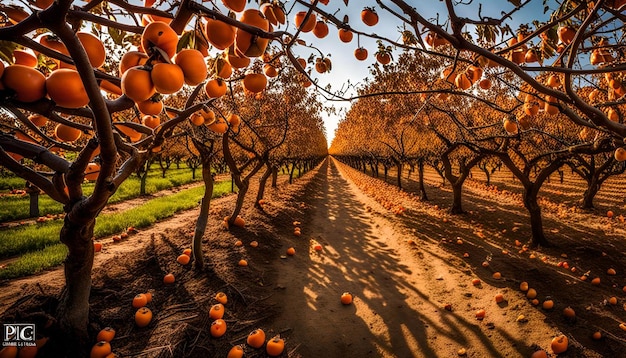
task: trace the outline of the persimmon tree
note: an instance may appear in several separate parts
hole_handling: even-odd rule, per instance
[[[327,27],[341,29],[340,38],[348,44],[356,36],[356,58],[366,60],[369,52],[360,39],[381,40],[381,44],[370,50],[381,64],[389,64],[394,47],[416,52],[441,64],[441,69],[429,68],[429,75],[448,69],[444,77],[452,84],[401,89],[393,95],[425,93],[434,95],[449,94],[490,102],[476,86],[488,88],[490,82],[530,95],[528,104],[546,102],[542,110],[555,116],[558,111],[564,121],[605,133],[619,162],[626,159],[623,139],[626,133],[620,108],[624,94],[624,0],[546,2],[551,15],[546,22],[519,27],[519,35],[510,29],[524,8],[535,5],[528,1],[509,1],[503,14],[484,15],[481,3],[444,0],[438,17],[403,0],[375,1],[377,8],[394,20],[401,33],[379,35],[369,27],[378,25],[347,18],[348,0],[338,12],[330,13],[324,2],[297,0],[288,8],[277,2],[263,4],[251,2],[233,10],[213,2],[147,0],[142,6],[120,1],[93,1],[77,5],[68,0],[30,2],[25,9],[2,3],[3,25],[0,29],[3,61],[1,67],[3,117],[0,138],[0,163],[65,206],[66,216],[60,239],[70,248],[65,265],[66,287],[58,309],[59,324],[67,347],[85,348],[76,342],[86,342],[93,247],[91,241],[95,219],[119,185],[163,148],[181,123],[192,119],[223,135],[223,160],[230,164],[235,156],[243,159],[251,144],[226,118],[236,107],[215,103],[223,114],[214,122],[202,115],[204,106],[229,86],[233,103],[246,102],[236,87],[254,77],[261,80],[260,64],[245,74],[251,58],[263,61],[263,69],[277,56],[299,72],[293,82],[316,89],[322,99],[353,100],[345,88],[335,89],[322,85],[318,76],[327,76],[332,63],[323,53],[325,31],[310,25],[310,19],[324,18]],[[87,169],[98,165],[94,193],[88,196],[81,191]],[[335,150],[358,155],[363,170],[365,154],[375,158],[347,141]],[[589,85],[604,96],[581,97],[576,90]],[[165,105],[163,98],[178,92],[184,93],[178,101]],[[303,152],[293,151],[284,157],[294,158],[296,167]],[[249,165],[260,170],[264,162],[250,157]],[[142,114],[157,116],[161,123],[145,122]],[[550,82],[549,73],[559,74],[559,87]],[[317,73],[313,73],[304,53],[311,50],[311,61]],[[264,57],[269,41],[277,48]],[[30,115],[42,115],[48,120],[45,124]],[[240,15],[228,17],[229,9]],[[231,148],[229,140],[241,142]],[[474,18],[459,15],[474,12]],[[521,89],[519,81],[529,85]]]

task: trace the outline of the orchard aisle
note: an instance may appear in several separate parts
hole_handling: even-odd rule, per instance
[[[282,309],[272,325],[277,331],[286,332],[290,350],[303,357],[454,357],[464,348],[470,357],[529,357],[537,338],[543,346],[557,332],[545,323],[543,315],[529,306],[519,293],[484,285],[480,289],[471,285],[468,269],[456,265],[454,258],[436,246],[415,248],[406,243],[407,231],[375,202],[344,178],[333,159],[327,159],[306,189],[303,197],[306,201],[302,217],[293,219],[302,222],[302,236],[292,240],[298,254],[277,262],[278,279],[272,300]],[[354,305],[344,306],[339,302],[343,291],[349,291],[355,295]],[[510,297],[508,305],[496,305],[494,297],[499,291]],[[485,308],[488,314],[482,322],[475,318],[475,310]],[[324,246],[320,254],[311,248],[315,240]],[[520,323],[515,320],[522,312],[531,323]],[[446,303],[452,304],[452,311],[443,310]]]

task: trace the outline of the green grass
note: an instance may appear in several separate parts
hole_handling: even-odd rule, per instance
[[[67,251],[65,245],[59,243],[59,234],[62,224],[61,220],[52,222],[2,231],[4,239],[0,241],[0,258],[6,258],[23,253],[16,261],[12,262],[5,268],[0,270],[0,279],[10,279],[32,274],[62,264]],[[97,238],[116,234],[121,232],[129,226],[140,228],[149,226],[160,220],[173,215],[177,212],[198,206],[204,190],[203,186],[185,190],[167,197],[156,198],[140,206],[118,213],[102,215],[97,218],[94,233]],[[224,181],[215,184],[213,198],[220,197],[230,192],[230,181]]]
[[[201,180],[201,170],[196,170],[196,179],[192,179],[192,173],[190,169],[184,168],[178,169],[172,168],[167,171],[166,178],[162,178],[160,168],[153,166],[146,181],[146,193],[151,194],[163,190],[189,183]],[[29,198],[26,194],[25,196],[5,196],[0,199],[0,222],[25,219],[29,217]],[[110,198],[109,203],[115,203],[130,199],[139,196],[140,190],[140,180],[135,174],[123,182],[114,195]],[[61,204],[53,200],[46,195],[40,195],[39,200],[40,215],[53,214],[58,214],[63,212],[63,208]],[[93,191],[94,183],[86,183],[83,187],[85,195],[90,195]],[[0,188],[10,182],[14,182],[13,178],[0,178]],[[18,178],[20,183],[16,188],[23,188],[25,183],[23,179]]]
[[[12,175],[10,176],[0,176],[0,190],[8,190],[6,191],[13,189],[23,189],[25,185],[25,180],[21,178]]]

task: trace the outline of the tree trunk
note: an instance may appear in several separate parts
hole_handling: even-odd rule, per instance
[[[267,170],[264,172],[259,181],[259,186],[254,206],[257,208],[261,208],[259,201],[263,199],[266,185],[268,179],[272,173],[272,169],[268,164],[267,166]]]
[[[214,187],[214,183],[210,168],[209,157],[204,161],[202,168],[202,175],[205,188],[204,189],[204,194],[200,204],[200,210],[196,224],[194,234],[192,241],[192,251],[194,263],[194,267],[198,272],[204,268],[204,260],[202,246],[202,241],[208,222],[210,206],[210,202],[212,198]]]
[[[601,184],[597,177],[598,176],[591,176],[590,180],[588,181],[588,185],[583,195],[582,203],[581,204],[581,208],[586,209],[594,209],[593,201],[596,195],[601,188]]]
[[[423,160],[419,160],[418,165],[418,191],[420,200],[427,201],[428,201],[427,193],[426,193],[424,181],[424,164]]]
[[[92,282],[91,278],[94,256],[94,246],[92,241],[95,219],[88,220],[84,223],[76,223],[69,220],[72,215],[67,214],[60,234],[60,240],[68,247],[69,251],[64,263],[64,272],[66,284],[62,292],[56,314],[61,334],[59,338],[63,345],[69,352],[68,356],[87,356],[86,346],[88,347],[89,300]]]
[[[549,244],[545,236],[543,229],[543,222],[541,213],[541,209],[537,201],[537,191],[535,191],[531,188],[525,188],[523,193],[523,197],[524,205],[528,211],[530,215],[530,221],[532,237],[532,246],[537,247],[537,246],[548,247]]]
[[[490,186],[490,172],[486,166],[485,168],[481,168],[483,171],[486,177],[486,185],[489,186]]]
[[[33,218],[40,216],[39,204],[39,200],[40,190],[39,188],[27,182],[26,185],[26,190],[29,195],[29,217]]]
[[[146,171],[147,172],[142,172],[140,175],[140,195],[145,195],[146,193],[146,185],[148,172]]]
[[[464,213],[462,206],[462,190],[464,181],[460,180],[457,180],[451,183],[453,191],[453,199],[452,206],[450,209],[450,213],[453,214],[460,214]]]
[[[296,165],[297,164],[293,163],[290,170],[289,171],[289,184],[292,184],[293,182],[293,176],[295,171]]]

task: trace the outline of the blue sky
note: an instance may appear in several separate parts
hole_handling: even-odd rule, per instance
[[[377,49],[376,40],[364,37],[360,37],[360,45],[368,49],[369,55],[368,60],[360,61],[354,58],[353,52],[357,47],[357,40],[356,35],[351,43],[346,44],[339,41],[335,27],[330,26],[330,34],[324,40],[318,40],[312,33],[302,34],[301,38],[309,43],[315,43],[325,55],[330,53],[333,64],[333,68],[330,73],[318,74],[314,71],[312,77],[317,78],[319,84],[323,86],[329,84],[337,91],[346,82],[356,83],[368,76],[369,72],[367,67],[375,62],[374,54]],[[374,0],[357,1],[352,0],[347,7],[342,0],[330,0],[329,5],[318,4],[319,7],[341,19],[345,15],[349,16],[351,26],[356,29],[368,33],[373,33],[396,40],[400,38],[398,28],[402,24],[397,18],[379,7]],[[474,0],[471,6],[458,6],[458,15],[476,18],[478,13],[478,4],[482,4],[482,15],[496,18],[500,18],[503,11],[509,12],[514,6],[506,0],[486,0],[480,1]],[[547,16],[543,12],[543,5],[542,0],[533,0],[522,11],[518,13],[516,19],[522,19],[510,25],[515,30],[522,23],[530,23],[533,19],[546,20]],[[428,1],[415,1],[415,7],[428,19],[434,19],[438,17],[442,23],[448,17],[444,2],[435,0]],[[361,22],[360,13],[365,6],[371,6],[375,8],[380,17],[380,21],[375,27],[369,27]],[[332,140],[339,118],[338,116],[328,116],[325,121],[329,144]],[[309,48],[295,48],[294,52],[305,58],[312,52]],[[350,102],[334,102],[334,106],[346,109],[350,106]],[[295,26],[291,23],[287,30],[293,31]]]

